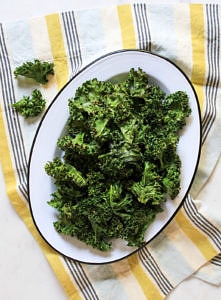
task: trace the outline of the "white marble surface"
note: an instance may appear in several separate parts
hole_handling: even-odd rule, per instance
[[[50,299],[57,300],[68,300],[61,286],[47,262],[42,252],[29,232],[21,219],[20,219],[11,205],[6,195],[2,172],[0,167],[0,235],[1,239],[0,246],[0,299],[5,300],[46,300]],[[114,4],[121,4],[135,1],[123,0],[119,1],[115,0],[58,0],[48,1],[38,0],[34,1],[26,0],[0,0],[1,7],[0,10],[0,22],[17,19],[46,14],[64,10],[88,8]],[[181,300],[185,299],[192,300],[206,300],[211,299],[216,300],[221,299],[221,287],[214,286],[192,277],[182,283],[169,295],[168,300]],[[221,176],[221,162],[217,168],[212,180],[217,189],[214,189],[214,196],[209,198],[217,199],[218,195],[218,186]],[[171,2],[186,2],[184,1],[168,1]],[[152,2],[165,2],[156,0]],[[209,1],[210,3],[219,1]]]

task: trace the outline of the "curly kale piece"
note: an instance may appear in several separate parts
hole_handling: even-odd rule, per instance
[[[77,186],[81,187],[86,185],[86,180],[82,175],[80,171],[79,171],[73,166],[67,163],[62,162],[62,161],[57,158],[55,158],[54,161],[50,162],[49,162],[45,165],[45,169],[48,175],[52,176],[56,181],[61,182],[72,182],[76,184]]]
[[[16,79],[19,76],[23,76],[25,77],[34,79],[37,82],[44,85],[48,83],[50,74],[51,75],[54,75],[54,63],[52,63],[45,61],[41,62],[40,60],[36,59],[33,62],[31,61],[26,62],[22,64],[22,65],[15,68],[14,73]]]
[[[12,107],[23,116],[26,118],[35,117],[39,115],[44,109],[46,104],[46,100],[43,98],[41,93],[39,90],[35,89],[32,93],[31,96],[22,96],[24,97],[20,100],[12,104]]]
[[[189,101],[188,97],[186,93],[182,91],[178,91],[174,93],[167,96],[163,102],[163,112],[164,114],[163,119],[164,123],[167,128],[168,132],[172,133],[176,133],[183,128],[186,124],[186,118],[190,115],[191,111],[191,110],[189,106]]]
[[[174,156],[172,160],[167,162],[166,165],[164,177],[163,176],[162,182],[166,192],[173,200],[179,192],[180,188],[180,178],[181,166],[181,162],[179,156],[176,154],[178,153],[173,153]]]
[[[148,75],[140,69],[131,69],[126,80],[119,83],[104,82],[96,79],[89,80],[77,89],[74,97],[69,100],[69,117],[67,121],[66,134],[58,139],[57,145],[63,152],[63,158],[56,158],[44,166],[48,175],[54,179],[56,188],[48,203],[58,210],[58,220],[53,224],[58,232],[75,237],[87,244],[102,251],[107,251],[111,249],[111,240],[118,238],[124,239],[129,246],[142,246],[145,242],[145,232],[158,213],[162,211],[165,203],[169,196],[172,200],[178,195],[180,188],[180,182],[181,162],[176,150],[181,131],[186,123],[186,119],[190,114],[189,99],[185,92],[180,91],[167,95],[158,87],[151,84]]]
[[[139,202],[144,204],[151,203],[151,205],[161,205],[165,200],[166,202],[166,196],[164,193],[163,188],[161,182],[161,177],[158,173],[154,164],[149,162],[145,162],[145,164],[141,180],[138,182],[134,182],[131,188],[131,192],[136,196]]]

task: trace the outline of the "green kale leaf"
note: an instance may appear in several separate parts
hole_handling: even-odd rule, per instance
[[[32,93],[31,96],[22,96],[24,97],[20,100],[12,104],[12,107],[23,116],[26,118],[35,117],[39,115],[44,109],[46,104],[46,100],[43,98],[41,93],[39,90],[35,89]]]
[[[54,63],[46,62],[48,61],[42,62],[36,58],[34,61],[34,62],[29,61],[24,63],[20,66],[16,67],[14,71],[15,78],[17,78],[19,76],[23,76],[25,77],[34,79],[37,82],[44,85],[49,81],[49,77],[50,75],[54,75]]]

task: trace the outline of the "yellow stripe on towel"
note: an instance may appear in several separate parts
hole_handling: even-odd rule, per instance
[[[144,271],[139,262],[137,254],[133,254],[127,259],[130,265],[131,270],[136,279],[140,285],[141,289],[142,289],[145,296],[147,300],[149,299],[152,300],[152,299],[157,300],[161,300],[164,298],[160,291],[150,278],[148,276],[146,272]]]
[[[119,20],[121,30],[122,40],[123,49],[136,48],[135,29],[134,31],[133,17],[131,7],[130,5],[121,5],[117,7]]]
[[[211,243],[201,231],[195,227],[194,226],[188,218],[187,218],[182,210],[180,210],[177,214],[175,218],[176,222],[178,223],[180,227],[183,231],[189,238],[199,250],[202,254],[208,261],[212,258],[218,254],[216,249],[215,249]]]
[[[190,4],[191,31],[192,43],[192,50],[193,62],[191,80],[197,93],[199,100],[201,109],[202,109],[204,101],[204,95],[205,75],[205,69],[206,71],[205,62],[205,54],[204,43],[205,39],[204,26],[204,16],[203,5],[195,4]]]
[[[46,20],[48,31],[49,38],[51,46],[51,49],[54,60],[55,68],[54,67],[59,90],[67,83],[68,79],[68,73],[69,75],[67,57],[64,44],[61,25],[59,17],[59,14],[52,14],[47,16],[46,15]]]
[[[17,183],[12,161],[10,156],[11,152],[8,145],[6,130],[4,123],[3,113],[4,113],[1,108],[0,111],[0,137],[1,143],[0,152],[0,156],[2,168],[5,180],[6,187],[6,191],[9,198],[9,199],[14,206],[18,214],[24,219],[26,213],[29,214],[29,211],[26,203],[20,195],[17,190]],[[26,220],[27,222],[27,217]]]

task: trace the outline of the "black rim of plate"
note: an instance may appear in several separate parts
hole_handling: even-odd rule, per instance
[[[53,249],[58,253],[64,256],[74,260],[80,263],[88,264],[97,265],[107,264],[119,261],[128,257],[142,249],[164,230],[173,219],[181,207],[193,183],[197,170],[199,163],[201,151],[202,135],[202,124],[200,108],[198,97],[192,83],[183,70],[172,61],[166,57],[149,51],[138,49],[121,49],[123,50],[118,50],[107,53],[99,57],[88,64],[75,74],[63,87],[57,94],[48,107],[39,123],[31,146],[28,163],[27,183],[28,193],[28,201],[30,206],[30,210],[33,221],[37,229],[41,236],[47,243]],[[196,101],[198,113],[199,129],[199,136],[198,155],[195,166],[193,174],[188,187],[184,195],[179,204],[171,216],[155,235],[144,244],[144,245],[117,259],[110,260],[103,262],[96,262],[84,261],[76,259],[63,253],[50,243],[44,236],[38,226],[35,220],[34,214],[31,203],[30,190],[30,167],[32,159],[32,155],[38,135],[39,131],[46,116],[50,111],[50,109],[54,104],[59,96],[66,87],[72,81],[89,67],[93,65],[97,62],[107,57],[124,52],[134,52],[140,53],[140,52],[155,56],[170,63],[172,65],[182,74],[188,83],[192,90]]]

